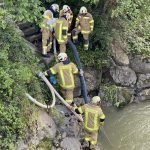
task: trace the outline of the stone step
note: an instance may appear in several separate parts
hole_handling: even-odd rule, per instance
[[[32,26],[33,25],[29,22],[24,22],[26,23],[23,22],[19,22],[21,23],[17,23],[17,24],[21,30],[23,30],[27,28]]]
[[[30,36],[34,34],[36,34],[40,32],[40,29],[34,27],[30,27],[28,28],[27,28],[23,30],[24,34],[26,37]]]
[[[42,39],[42,35],[43,34],[39,33],[28,37],[25,38],[30,42],[33,43],[35,41],[41,40]]]

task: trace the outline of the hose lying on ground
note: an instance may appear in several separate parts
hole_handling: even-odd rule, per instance
[[[51,106],[44,105],[36,100],[37,99],[32,98],[29,94],[26,93],[26,96],[34,103],[43,108],[50,108],[54,107],[56,100],[55,94],[67,108],[70,106],[60,95],[50,83],[42,72],[39,73],[39,74],[39,78],[40,76],[45,82],[48,86],[51,92],[53,97],[53,101]],[[75,116],[77,118],[81,121],[83,121],[83,118],[73,110],[71,110],[72,112]]]

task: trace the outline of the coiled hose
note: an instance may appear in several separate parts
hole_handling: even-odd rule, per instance
[[[50,83],[43,73],[41,72],[37,75],[42,78],[49,88],[52,94],[53,100],[52,104],[48,106],[43,104],[39,102],[30,95],[27,93],[24,94],[31,100],[31,101],[37,105],[42,108],[53,108],[55,106],[56,100],[56,95],[60,101],[61,100],[62,103],[68,108],[70,106],[61,96],[56,90]],[[71,110],[72,112],[75,116],[77,118],[81,121],[83,121],[83,118],[73,110]]]

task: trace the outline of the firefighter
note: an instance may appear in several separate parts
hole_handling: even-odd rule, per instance
[[[67,21],[69,17],[69,16],[68,12],[66,15],[63,11],[62,9],[60,12],[60,16],[58,20],[56,20],[55,27],[54,26],[55,38],[57,39],[59,46],[60,52],[66,52],[67,37],[68,31],[68,21]]]
[[[57,4],[53,4],[51,5],[49,10],[53,13],[53,17],[56,18],[60,17],[59,16],[59,5]]]
[[[84,50],[88,50],[89,44],[89,35],[93,30],[94,26],[94,22],[93,18],[91,14],[87,12],[87,8],[83,6],[80,9],[79,13],[76,19],[76,23],[75,28],[72,32],[73,38],[74,43],[76,44],[78,41],[78,35],[81,31],[82,36],[83,34],[84,44]]]
[[[71,39],[71,28],[73,17],[73,13],[71,9],[68,5],[63,5],[63,9],[64,13],[69,13],[68,24],[68,38]]]
[[[100,106],[99,107],[99,103],[101,103],[101,100],[99,96],[94,96],[92,99],[91,103],[86,104],[77,108],[76,110],[75,108],[76,113],[81,114],[85,115],[84,116],[84,127],[85,135],[84,140],[88,142],[89,142],[91,148],[94,148],[96,145],[97,144],[98,132],[100,125],[104,125],[105,116]],[[74,108],[70,106],[70,109],[74,109]]]
[[[61,53],[58,55],[58,59],[60,62],[55,65],[49,69],[49,70],[44,73],[45,75],[49,75],[51,77],[52,81],[51,80],[52,84],[54,81],[56,84],[54,77],[52,76],[57,75],[58,79],[58,82],[61,88],[62,93],[65,99],[68,104],[73,104],[73,91],[75,86],[74,81],[74,74],[77,74],[78,73],[78,69],[74,63],[69,61],[69,60],[66,53]]]
[[[52,6],[51,4],[51,8],[50,10],[46,10],[43,15],[44,18],[42,23],[40,24],[42,35],[42,55],[45,57],[49,57],[48,53],[49,53],[52,46],[53,34],[53,30],[56,19],[54,17],[53,19],[53,14],[57,12],[58,10],[59,12],[59,6],[57,4],[53,4]]]

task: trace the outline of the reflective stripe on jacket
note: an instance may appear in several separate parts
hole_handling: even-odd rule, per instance
[[[53,13],[51,11],[51,16],[50,14],[49,19],[45,18],[44,17],[42,23],[40,23],[40,28],[44,29],[42,28],[47,29],[51,28],[51,27],[48,23],[47,24],[48,20],[53,19]]]
[[[58,76],[59,83],[62,88],[67,89],[73,89],[75,87],[74,82],[74,75],[72,75],[78,73],[78,69],[74,63],[70,62],[71,63],[64,65],[62,62],[57,64],[51,68],[50,69],[51,73],[53,74],[57,74]]]
[[[92,104],[86,104],[78,108],[78,110],[81,114],[84,113],[84,128],[89,131],[94,132],[94,131],[98,131],[99,127],[100,118],[101,119],[105,119],[105,116],[102,110],[99,106]]]
[[[77,18],[76,19],[76,27],[81,28],[81,33],[84,34],[88,34],[92,31],[90,30],[93,30],[94,26],[94,21],[92,15],[89,13],[88,13],[84,16],[79,14]]]
[[[58,19],[57,18],[54,29],[55,32],[55,36],[59,44],[66,42],[67,42],[67,38],[68,28],[68,21],[64,18],[62,17]]]

